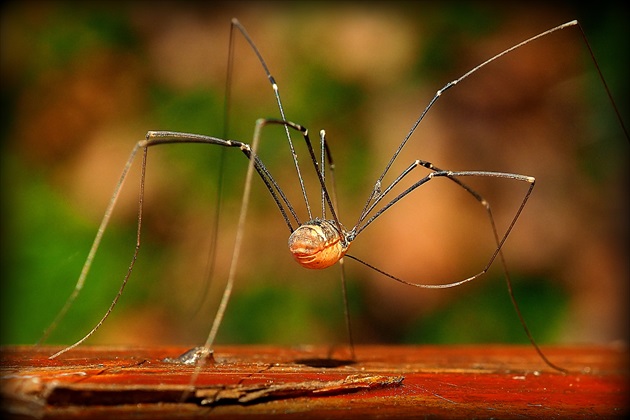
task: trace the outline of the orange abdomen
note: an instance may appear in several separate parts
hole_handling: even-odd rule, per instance
[[[342,234],[336,226],[334,221],[315,219],[304,224],[294,231],[289,238],[288,245],[290,251],[297,262],[305,268],[314,269],[322,269],[333,265],[345,255],[348,247],[342,237]]]

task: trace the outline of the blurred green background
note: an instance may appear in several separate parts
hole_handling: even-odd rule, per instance
[[[436,90],[492,55],[554,25],[580,18],[623,115],[628,115],[628,12],[601,3],[587,8],[571,3],[499,6],[493,2],[414,3],[238,2],[204,4],[193,2],[24,2],[5,3],[2,10],[2,344],[35,343],[72,290],[111,194],[133,145],[149,130],[176,130],[224,137],[225,76],[230,19],[237,16],[258,45],[280,87],[288,118],[310,128],[313,137],[324,127],[334,154],[341,221],[351,229],[380,171]],[[628,144],[595,74],[578,30],[571,29],[544,39],[475,74],[444,95],[422,123],[388,180],[415,159],[429,160],[443,168],[506,171],[537,177],[536,190],[504,249],[518,300],[535,337],[542,343],[604,343],[627,339],[628,245]],[[127,289],[114,313],[89,343],[124,344],[199,344],[208,333],[229,265],[246,160],[237,150],[228,150],[215,273],[206,294],[204,280],[213,229],[220,150],[206,145],[154,147],[149,154],[142,251]],[[296,266],[286,249],[288,229],[259,181],[255,186],[236,289],[217,343],[340,344],[346,343],[338,267],[315,273]],[[498,263],[483,279],[452,290],[425,291],[398,284],[348,259],[346,267],[355,340],[364,343],[432,343],[527,342],[510,303]],[[350,253],[400,277],[416,282],[455,281],[480,271],[492,251],[491,233],[481,207],[448,183],[434,182],[404,200],[358,237]],[[136,162],[80,298],[48,342],[69,344],[80,338],[98,321],[114,297],[129,264],[135,242],[139,166]],[[256,118],[279,115],[265,74],[241,37],[237,37],[228,137],[250,142]],[[263,138],[262,157],[295,204],[300,202],[281,129],[270,127]],[[521,200],[526,186],[500,180],[470,180],[490,202],[503,229]],[[318,214],[318,195],[311,178],[311,205]]]

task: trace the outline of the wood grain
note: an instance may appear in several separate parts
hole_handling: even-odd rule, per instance
[[[11,418],[183,418],[260,416],[347,418],[419,417],[476,418],[613,418],[628,414],[628,349],[615,347],[556,347],[544,349],[549,358],[570,372],[566,375],[553,371],[544,365],[532,348],[525,346],[362,346],[356,349],[356,362],[349,361],[347,352],[340,348],[329,357],[330,349],[319,347],[290,348],[267,346],[218,347],[191,387],[194,366],[166,362],[165,358],[174,358],[188,350],[182,347],[136,348],[120,347],[80,347],[53,360],[47,358],[60,348],[19,346],[2,348],[2,413]]]

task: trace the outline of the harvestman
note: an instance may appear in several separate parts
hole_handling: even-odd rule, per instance
[[[307,129],[286,119],[278,87],[263,58],[245,29],[235,18],[231,24],[228,78],[231,72],[233,40],[235,30],[241,33],[257,56],[272,87],[280,114],[280,119],[258,119],[251,144],[202,135],[167,131],[149,131],[144,139],[135,145],[116,186],[72,294],[40,340],[44,341],[64,316],[82,288],[130,168],[138,152],[142,149],[142,161],[136,243],[131,262],[117,295],[100,321],[82,339],[51,356],[55,358],[79,345],[96,332],[115,307],[128,281],[139,253],[141,232],[147,155],[149,147],[175,143],[201,143],[239,149],[249,159],[234,248],[226,286],[210,332],[202,351],[205,356],[210,353],[230,297],[238,263],[250,193],[253,171],[257,172],[276,204],[291,233],[288,244],[294,259],[306,269],[323,269],[340,262],[345,300],[345,282],[343,274],[343,257],[348,257],[398,282],[419,288],[440,289],[458,286],[483,276],[497,258],[501,263],[512,303],[529,340],[544,362],[553,369],[563,372],[566,370],[550,362],[540,349],[530,333],[513,294],[510,278],[502,252],[502,248],[527,202],[535,185],[535,177],[511,173],[483,171],[454,171],[441,169],[426,161],[416,159],[385,188],[381,183],[400,153],[427,113],[443,93],[491,62],[530,42],[565,28],[577,26],[587,41],[577,21],[565,23],[528,39],[490,58],[439,90],[414,123],[376,181],[355,225],[350,230],[343,227],[335,210],[334,181],[330,192],[326,185],[325,168],[327,162],[332,176],[334,167],[324,130],[320,131],[321,152],[318,161]],[[447,178],[469,193],[486,211],[496,244],[496,248],[481,271],[465,279],[445,284],[420,284],[401,279],[347,253],[348,248],[358,235],[388,209],[419,187],[435,178]],[[283,125],[308,212],[309,221],[302,223],[290,202],[257,154],[261,131],[264,126],[271,124]],[[468,177],[505,178],[528,184],[528,189],[506,230],[501,236],[497,230],[489,203],[461,179]],[[291,130],[302,135],[321,188],[322,217],[313,217],[291,137]],[[406,177],[421,167],[430,171],[402,192],[382,204],[390,192]],[[586,43],[610,99],[614,103],[588,43]],[[350,333],[349,319],[346,307],[346,323]],[[352,338],[349,334],[351,351],[353,352]]]

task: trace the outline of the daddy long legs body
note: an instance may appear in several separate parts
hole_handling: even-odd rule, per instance
[[[344,215],[342,218],[344,223],[348,224],[351,228],[355,222],[354,220],[349,220],[345,218],[348,217]],[[294,117],[289,111],[287,117],[290,119],[302,123],[300,122],[305,121],[301,118]],[[294,141],[298,142],[302,141],[299,136],[299,133],[293,133]],[[310,123],[308,128],[315,129],[319,128],[317,125]],[[350,252],[352,255],[352,249],[353,249],[357,246],[359,246],[359,240],[357,240],[356,244],[353,244]],[[404,161],[405,166],[406,165],[411,161],[406,160],[408,161]],[[439,167],[439,161],[435,161],[434,163],[436,163]],[[278,143],[280,143],[278,141],[274,140],[269,140]],[[375,227],[379,224],[375,222],[374,227]],[[288,92],[286,88],[284,88],[284,92]],[[454,167],[453,165],[449,165],[448,167]],[[366,229],[365,234],[369,233]],[[483,226],[487,228],[487,224]],[[428,235],[429,239],[432,235]],[[366,259],[367,261],[371,261],[372,260]],[[414,110],[415,114],[416,113],[418,112]],[[274,72],[278,72],[275,70],[274,68]],[[247,125],[251,126],[251,123]],[[321,125],[325,127],[327,126],[325,125]],[[391,147],[390,149],[390,155],[391,153]],[[435,159],[431,159],[432,162]],[[364,236],[364,233],[360,234]],[[383,219],[385,218],[381,219],[379,220],[385,220]],[[141,256],[140,258],[142,258],[142,253]],[[385,204],[384,202],[381,204]],[[394,207],[392,207],[393,211]],[[445,182],[441,183],[444,184]],[[313,135],[313,133],[310,134]],[[380,163],[379,166],[381,166]],[[434,181],[430,182],[433,183],[433,182]],[[385,188],[385,187],[386,186],[382,187]],[[364,199],[361,200],[364,201]],[[361,237],[358,238],[361,239]],[[283,86],[282,84],[281,87]],[[333,140],[334,142],[334,137]],[[528,172],[523,172],[526,173]]]

